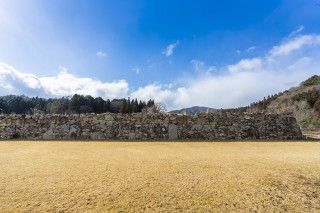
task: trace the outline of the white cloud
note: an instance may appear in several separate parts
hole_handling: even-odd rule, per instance
[[[292,38],[291,40],[290,40],[278,46],[273,47],[271,51],[270,52],[270,57],[284,56],[289,54],[294,51],[298,50],[305,47],[311,46],[315,46],[320,45],[320,35],[303,35]]]
[[[179,42],[179,41],[176,42],[171,44],[167,46],[166,50],[161,53],[163,54],[167,57],[169,57],[173,55],[174,51],[174,49],[178,46]]]
[[[103,82],[90,78],[79,77],[68,72],[66,68],[61,67],[57,75],[41,77],[28,73],[18,71],[12,67],[4,63],[0,63],[0,94],[19,94],[47,96],[66,96],[76,94],[80,94],[96,96],[107,98],[127,97],[129,90],[128,84],[125,80],[121,80],[113,82]]]
[[[262,64],[262,60],[259,58],[254,58],[250,59],[244,59],[240,60],[237,64],[231,65],[228,66],[228,70],[231,72],[233,72],[244,71],[244,70],[248,71],[260,68]]]
[[[252,46],[248,48],[247,51],[248,52],[250,52],[256,49],[256,46]]]
[[[203,69],[204,65],[205,65],[203,61],[201,61],[193,59],[192,61],[191,59],[191,62],[193,66],[195,71],[199,71]]]
[[[0,89],[1,87],[0,93],[9,94],[14,94],[23,92],[24,94],[29,95],[39,94],[39,91],[41,87],[41,84],[38,78],[34,75],[33,74],[20,72],[16,70],[12,67],[4,63],[0,63]]]
[[[0,63],[0,94],[20,94],[46,96],[62,96],[71,95],[75,93],[86,94],[108,98],[121,98],[129,96],[145,100],[154,99],[159,102],[163,102],[169,110],[196,105],[201,105],[219,108],[223,108],[244,106],[260,99],[264,96],[272,94],[288,89],[288,86],[292,86],[315,74],[320,74],[320,35],[300,35],[292,38],[288,38],[279,45],[275,46],[263,56],[252,58],[245,58],[235,63],[218,68],[206,65],[203,61],[195,60],[191,61],[194,72],[188,77],[173,80],[168,86],[160,83],[153,83],[140,87],[136,90],[130,90],[128,84],[125,80],[121,80],[112,82],[104,82],[90,78],[79,77],[71,73],[64,68],[61,67],[57,75],[49,76],[39,76],[25,72],[19,71],[4,63]]]
[[[137,92],[132,94],[144,98],[146,97],[151,98],[153,97],[156,101],[165,103],[169,109],[181,108],[196,105],[201,105],[219,108],[227,108],[232,107],[245,106],[266,96],[272,94],[288,89],[288,86],[293,86],[314,74],[320,74],[320,58],[319,35],[301,35],[285,41],[279,45],[272,48],[267,55],[259,57],[243,59],[236,63],[218,68],[215,73],[207,72],[191,76],[183,81],[179,86],[168,88],[159,84],[155,85],[154,84],[139,88]],[[193,61],[195,71],[200,70],[204,70],[200,67],[207,67],[203,61]]]
[[[192,61],[191,59],[191,64],[193,65],[193,69],[197,72],[204,73],[208,73],[212,72],[216,70],[216,67],[214,66],[206,66],[204,62],[202,61],[193,59]]]
[[[290,33],[289,37],[293,37],[297,35],[302,32],[305,28],[302,24],[301,26],[299,26],[296,30],[291,33]]]
[[[156,84],[151,84],[144,87],[141,87],[131,93],[131,96],[134,98],[138,98],[144,100],[155,99],[155,96],[157,96],[157,98],[160,102],[161,99],[162,103],[164,101],[167,103],[174,101],[174,95],[171,90],[164,85]]]
[[[99,51],[96,53],[97,57],[103,58],[107,56],[107,54],[103,51],[99,50],[101,51]]]

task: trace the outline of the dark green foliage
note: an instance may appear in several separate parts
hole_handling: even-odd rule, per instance
[[[93,107],[93,111],[97,113],[102,113],[110,110],[107,109],[106,101],[105,101],[100,97],[94,99]]]
[[[315,103],[320,99],[320,92],[318,90],[314,89],[312,90],[308,90],[310,91],[300,93],[296,95],[291,99],[294,101],[299,101],[303,100],[307,101],[311,108],[314,107]]]
[[[94,98],[90,96],[85,96],[76,94],[71,98],[70,103],[71,111],[75,113],[89,113],[93,112],[94,102]]]
[[[19,114],[26,113],[30,112],[30,108],[33,107],[35,107],[37,105],[37,101],[34,101],[34,99],[31,99],[25,96],[18,96],[8,95],[10,96],[5,96],[0,98],[0,103],[1,112],[6,113],[10,112]]]
[[[46,108],[42,111],[51,114],[62,114],[69,113],[70,111],[70,100],[67,98],[62,98],[58,99],[48,99],[47,102]]]
[[[320,76],[316,75],[315,75],[311,77],[310,78],[303,82],[302,81],[302,86],[311,86],[320,84]]]
[[[0,97],[0,113],[10,113],[23,114],[40,113],[56,114],[87,113],[103,113],[107,112],[118,113],[132,113],[141,112],[143,108],[150,107],[154,105],[154,101],[150,99],[147,103],[145,102],[139,101],[139,103],[137,99],[132,100],[128,99],[114,99],[110,101],[109,99],[105,100],[100,97],[94,98],[90,96],[85,96],[76,94],[70,98],[62,97],[64,98],[51,99],[47,99],[35,97],[36,98],[31,98],[24,96],[17,96],[13,95],[5,96]]]
[[[155,104],[153,100],[149,100],[147,103],[147,107],[151,107],[155,105]]]

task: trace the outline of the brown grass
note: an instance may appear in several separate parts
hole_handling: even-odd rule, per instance
[[[161,142],[151,143],[126,142],[122,143],[110,142],[106,143],[96,142],[42,142],[0,142],[0,212],[41,212],[45,211],[54,212],[216,212],[224,211],[233,212],[268,212],[272,211],[309,212],[315,212],[320,211],[320,143],[293,142],[265,143],[172,143]]]

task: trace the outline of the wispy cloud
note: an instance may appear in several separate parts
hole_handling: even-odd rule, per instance
[[[252,46],[248,48],[247,51],[248,52],[254,51],[257,47],[256,46]]]
[[[161,53],[163,54],[167,57],[169,57],[173,55],[174,51],[175,48],[179,45],[179,41],[176,42],[171,44],[167,46],[166,50]]]
[[[316,46],[320,45],[320,35],[302,35],[293,38],[278,46],[273,47],[271,51],[270,52],[270,57],[273,57],[287,55],[294,51],[301,49],[305,47],[312,46]]]
[[[107,56],[107,53],[101,50],[97,52],[96,55],[98,57],[103,58]]]
[[[152,84],[145,87],[141,87],[131,95],[148,98],[153,98],[157,101],[165,103],[168,109],[179,108],[196,105],[203,105],[218,108],[223,108],[243,106],[247,105],[254,101],[260,100],[264,96],[272,94],[288,89],[288,86],[293,86],[314,74],[319,74],[320,60],[320,46],[319,35],[301,35],[296,37],[288,39],[279,45],[275,46],[264,56],[252,58],[245,58],[234,64],[231,64],[223,67],[217,68],[217,72],[212,73],[208,72],[199,74],[186,79],[178,86],[169,88],[164,85],[158,84]],[[205,66],[204,62],[195,61],[194,69]]]
[[[202,61],[193,59],[192,61],[191,59],[191,63],[193,66],[194,71],[199,72],[205,73],[209,73],[213,71],[215,71],[216,67],[214,66],[206,66],[204,62]]]
[[[285,90],[289,86],[293,86],[314,74],[319,74],[320,60],[320,35],[316,34],[310,35],[299,35],[291,38],[287,38],[278,45],[271,48],[266,54],[259,57],[249,58],[244,58],[235,63],[219,67],[215,67],[207,65],[203,61],[195,60],[191,62],[192,68],[195,72],[188,77],[181,79],[174,79],[170,84],[152,83],[142,86],[135,90],[130,90],[130,87],[126,80],[122,80],[110,82],[104,82],[91,78],[80,77],[73,74],[65,68],[60,68],[56,75],[48,76],[40,76],[30,73],[19,71],[5,63],[0,63],[0,94],[21,94],[45,96],[62,96],[71,95],[75,93],[86,94],[108,98],[120,98],[130,96],[134,98],[148,99],[152,98],[159,102],[166,104],[168,109],[180,108],[195,105],[203,105],[218,108],[223,108],[244,106],[260,99],[264,96]],[[133,69],[137,74],[141,70]]]
[[[297,35],[302,32],[305,28],[302,24],[301,26],[300,26],[294,31],[290,33],[289,37],[293,37]]]

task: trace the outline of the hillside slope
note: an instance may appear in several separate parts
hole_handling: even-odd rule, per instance
[[[320,131],[320,76],[315,75],[303,82],[297,87],[292,88],[284,92],[274,95],[256,103],[254,103],[249,107],[248,111],[264,111],[268,113],[283,113],[292,112],[296,118],[302,130],[307,131]]]

